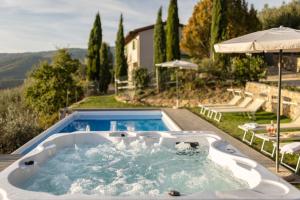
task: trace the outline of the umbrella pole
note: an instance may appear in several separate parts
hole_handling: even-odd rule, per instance
[[[156,66],[156,77],[157,91],[159,94],[160,90],[160,74],[159,73],[160,71],[158,66]]]
[[[278,78],[278,96],[277,113],[277,126],[276,149],[276,171],[278,174],[279,170],[279,163],[280,141],[280,122],[281,98],[281,90],[282,74],[282,70],[281,72],[282,66],[282,50],[280,50],[279,55],[279,59]]]
[[[177,92],[176,90],[177,94],[177,99],[176,104],[176,108],[179,108],[179,89],[178,76],[178,70],[176,70],[176,88]]]

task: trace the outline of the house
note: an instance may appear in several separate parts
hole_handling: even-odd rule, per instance
[[[141,27],[131,31],[126,35],[125,40],[125,56],[127,57],[128,71],[128,80],[131,84],[133,80],[133,71],[138,68],[140,67],[147,68],[149,73],[153,72],[154,66],[154,47],[153,49],[154,43],[153,44],[154,36],[154,25],[150,25],[150,26]],[[180,26],[183,27],[183,25]],[[180,30],[182,29],[181,27]]]

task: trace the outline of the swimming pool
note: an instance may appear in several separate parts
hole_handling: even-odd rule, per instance
[[[70,123],[64,128],[60,131],[60,133],[82,131],[86,130],[86,128],[90,129],[90,131],[145,131],[167,131],[169,130],[165,124],[164,123],[162,119],[138,119],[141,117],[137,117],[136,119],[127,120],[121,119],[113,119],[115,120],[107,119],[91,119],[87,120],[85,119],[81,119],[75,120]]]
[[[67,132],[70,134],[77,131],[91,131],[95,132],[108,131],[176,131],[181,130],[170,118],[167,114],[160,110],[102,110],[100,111],[76,111],[62,120],[58,122],[31,140],[15,151],[14,154],[21,154],[23,155],[29,152],[46,139],[50,136],[54,134],[66,133]]]
[[[76,200],[103,199],[175,199],[167,194],[174,189],[179,195],[176,199],[297,199],[300,194],[298,190],[257,163],[247,158],[232,146],[211,132],[181,131],[165,131],[139,132],[125,131],[119,132],[110,131],[106,132],[81,132],[56,134],[52,135],[23,157],[0,173],[0,199],[46,199],[72,199]]]

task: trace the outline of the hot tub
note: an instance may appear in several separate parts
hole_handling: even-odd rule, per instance
[[[298,190],[257,163],[247,158],[229,144],[210,132],[163,131],[149,132],[138,132],[124,131],[116,132],[109,131],[105,132],[79,132],[54,134],[41,143],[34,149],[0,173],[0,192],[2,199],[113,199],[172,199],[174,194],[179,195],[175,199],[234,199],[297,199],[300,195]]]

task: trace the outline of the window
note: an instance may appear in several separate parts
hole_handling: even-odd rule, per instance
[[[135,40],[133,40],[132,45],[132,49],[135,50]]]

